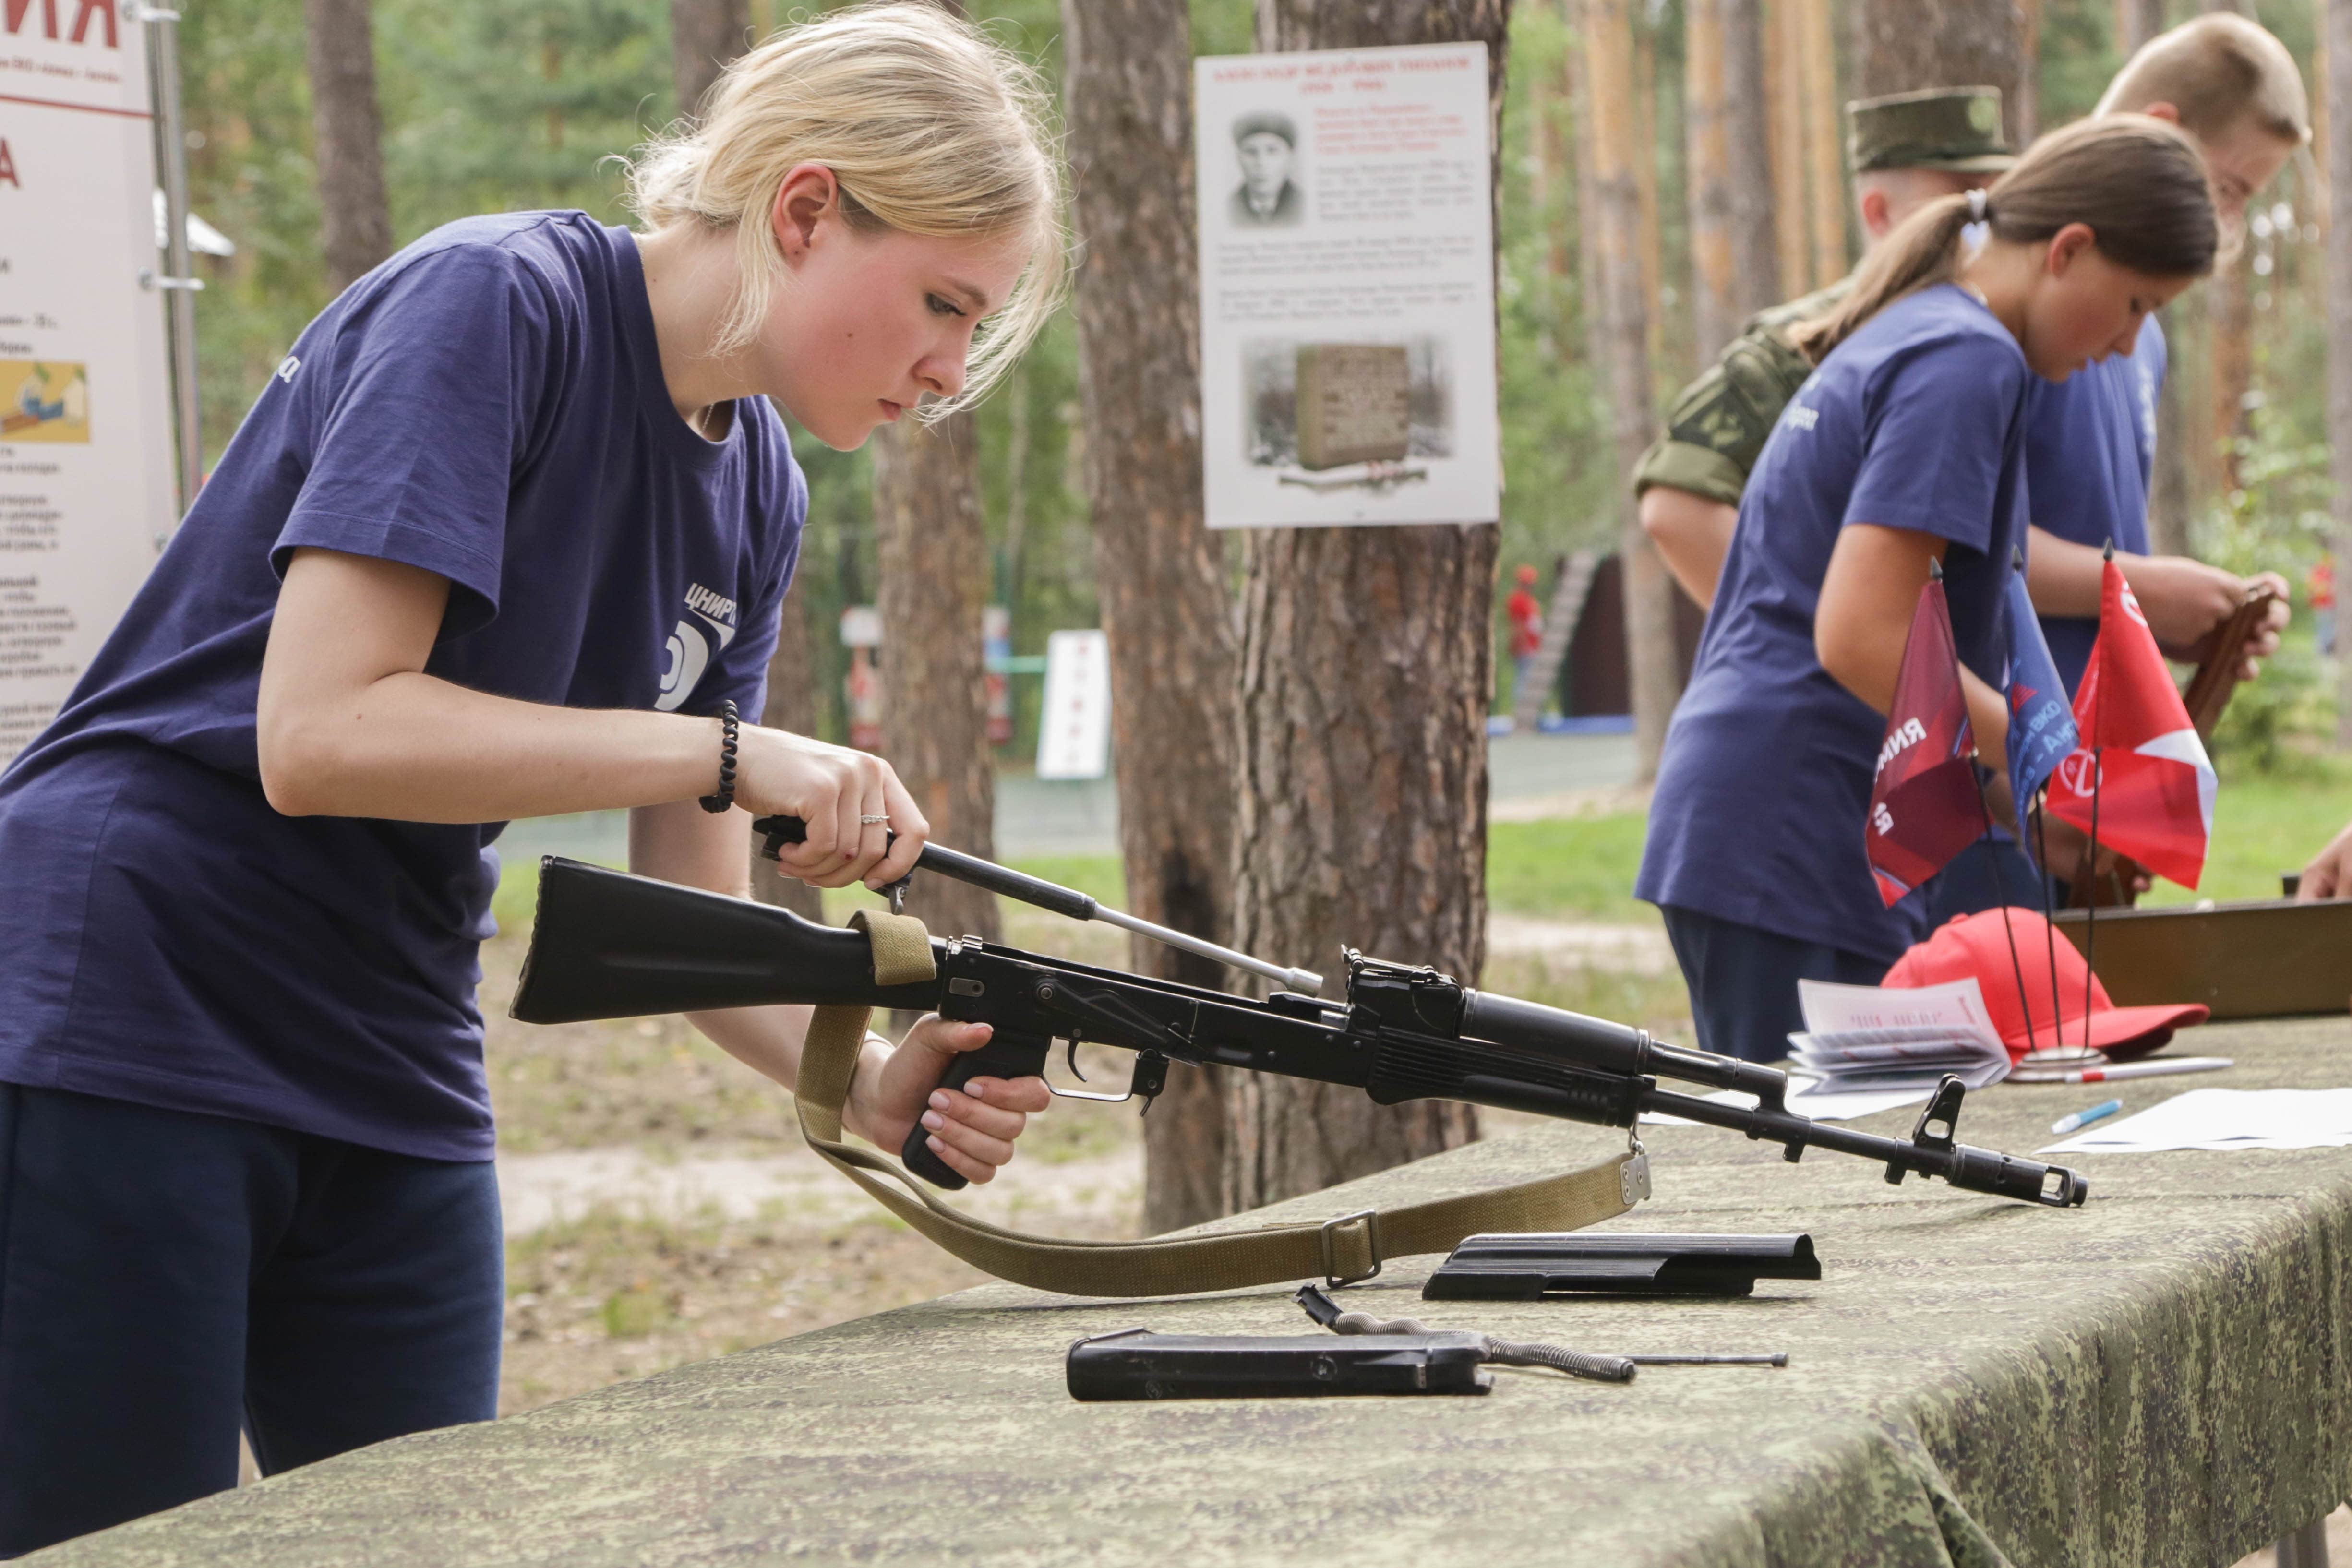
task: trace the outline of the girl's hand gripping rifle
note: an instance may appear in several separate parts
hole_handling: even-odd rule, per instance
[[[960,938],[932,941],[936,977],[920,985],[879,986],[865,934],[815,925],[781,909],[550,856],[543,862],[536,926],[512,1015],[526,1022],[549,1023],[772,1004],[856,1005],[922,1010],[994,1027],[987,1046],[956,1056],[946,1082],[1042,1075],[1054,1045],[1091,1042],[1137,1052],[1131,1085],[1117,1100],[1157,1095],[1171,1062],[1222,1065],[1363,1089],[1378,1103],[1444,1099],[1627,1128],[1645,1111],[1666,1113],[1783,1145],[1790,1161],[1813,1145],[1883,1162],[1890,1183],[1916,1171],[1969,1189],[2063,1207],[2084,1202],[2088,1185],[2077,1173],[1954,1142],[1963,1086],[1947,1077],[1909,1138],[1896,1139],[1811,1120],[1785,1109],[1786,1076],[1774,1069],[1661,1043],[1630,1027],[1466,988],[1433,969],[1391,964],[1346,949],[1346,999],[1324,999],[1301,988],[1256,1000]],[[1096,906],[1082,894],[958,855],[988,874],[981,885],[1053,907]],[[930,1155],[918,1130],[901,1154],[906,1166],[943,1188],[964,1182]],[[1660,1088],[1661,1079],[1755,1094],[1754,1109]],[[1249,958],[1252,970],[1294,973]],[[949,853],[928,845],[920,865]]]

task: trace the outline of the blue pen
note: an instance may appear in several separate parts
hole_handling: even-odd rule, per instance
[[[2122,1102],[2118,1099],[2111,1099],[2080,1113],[2073,1113],[2061,1118],[2052,1125],[2052,1133],[2063,1134],[2074,1131],[2089,1124],[2115,1113],[2122,1109]]]

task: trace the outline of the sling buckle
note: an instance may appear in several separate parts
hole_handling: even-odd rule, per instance
[[[1375,1277],[1381,1272],[1382,1262],[1379,1243],[1378,1213],[1373,1209],[1368,1208],[1331,1218],[1318,1226],[1318,1243],[1321,1266],[1327,1287],[1336,1288]],[[1370,1267],[1362,1273],[1343,1274],[1338,1267],[1335,1253],[1336,1228],[1360,1222],[1363,1225],[1363,1244]]]

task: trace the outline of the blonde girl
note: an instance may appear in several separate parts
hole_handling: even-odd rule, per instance
[[[879,424],[975,397],[1035,334],[1060,281],[1059,172],[1041,89],[1025,67],[934,5],[858,7],[781,34],[731,68],[706,120],[647,149],[632,172],[641,233],[559,211],[471,218],[430,234],[347,289],[293,344],[129,613],[52,724],[0,780],[0,1556],[10,1556],[236,1484],[240,1427],[266,1472],[494,1411],[501,1320],[501,1245],[475,986],[507,819],[628,807],[635,870],[727,893],[744,891],[748,812],[791,812],[810,824],[787,869],[825,887],[896,878],[922,847],[925,820],[886,763],[758,725],[779,600],[793,570],[806,494],[771,399],[827,444],[855,448]],[[946,1163],[984,1182],[1045,1096],[1036,1080],[934,1092],[947,1061],[988,1032],[930,1019],[897,1048],[872,1041],[848,1100],[851,1126],[894,1150],[919,1120]],[[782,1007],[696,1018],[725,1050],[790,1087],[806,1018]]]

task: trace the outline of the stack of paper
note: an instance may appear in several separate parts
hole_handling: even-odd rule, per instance
[[[1979,983],[1973,978],[1927,988],[1872,988],[1800,980],[1799,988],[1806,1030],[1791,1034],[1792,1071],[1818,1080],[1808,1093],[1927,1092],[1947,1073],[1957,1074],[1969,1089],[1981,1088],[2008,1075],[2010,1053],[1989,1020]]]
[[[2352,1145],[2352,1087],[2336,1089],[2244,1091],[2201,1089],[2179,1094],[2139,1114],[2095,1124],[2040,1153],[2127,1153],[2189,1149],[2226,1151]]]

